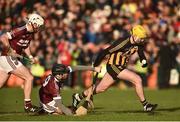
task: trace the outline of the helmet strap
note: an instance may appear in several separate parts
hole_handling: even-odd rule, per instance
[[[131,34],[132,40],[134,43],[135,44],[136,44],[133,34],[132,36]]]
[[[60,81],[56,76],[55,74],[54,78],[55,76],[56,82],[60,82]]]

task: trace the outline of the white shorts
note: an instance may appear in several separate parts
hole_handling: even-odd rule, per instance
[[[0,56],[0,70],[7,72],[5,73],[9,73],[9,72],[14,70],[23,65],[17,58],[14,58],[10,56]]]
[[[41,102],[40,103],[41,107],[42,105],[43,110],[49,113],[54,113],[56,109],[57,111],[58,107],[56,106],[55,105],[55,101],[53,99],[52,101],[46,104],[45,104]]]

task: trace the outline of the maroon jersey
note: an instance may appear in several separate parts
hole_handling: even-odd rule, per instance
[[[60,96],[59,91],[60,93],[60,87],[61,87],[57,82],[57,80],[54,76],[50,75],[45,79],[45,80],[39,91],[40,101],[45,104],[51,102],[53,99],[53,97],[58,97]]]
[[[9,40],[9,41],[11,48],[15,50],[17,52],[15,53],[21,54],[23,49],[25,49],[29,46],[30,42],[33,38],[33,33],[28,32],[26,26],[27,25],[17,28],[13,29],[12,31],[8,32],[7,33]],[[7,49],[3,49],[2,55],[7,55],[6,52],[7,54]]]

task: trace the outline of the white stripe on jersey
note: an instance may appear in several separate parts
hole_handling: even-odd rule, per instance
[[[58,97],[53,97],[53,100],[56,100],[61,99],[61,96],[56,96]]]

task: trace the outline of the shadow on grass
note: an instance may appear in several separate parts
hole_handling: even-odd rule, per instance
[[[119,111],[115,110],[116,111],[92,111],[88,113],[97,115],[110,114],[114,113],[119,114],[131,114],[129,113],[138,114],[145,114],[150,116],[159,115],[160,113],[156,111],[150,112],[145,112],[141,110],[131,110],[123,111],[125,110],[120,111],[119,109]]]
[[[175,107],[171,108],[162,108],[155,110],[158,111],[165,111],[172,112],[180,110],[180,107]]]
[[[125,114],[132,113],[137,114],[135,113],[147,114],[151,116],[161,114],[160,112],[163,111],[172,112],[179,111],[180,109],[180,107],[166,108],[161,108],[156,110],[152,112],[145,112],[141,110],[116,110],[112,111],[112,110],[107,111],[109,110],[105,111],[98,111],[105,108],[102,107],[97,107],[91,111],[89,111],[89,114],[93,115],[97,115],[110,114],[114,113],[121,114]],[[48,114],[28,114],[24,112],[10,111],[12,112],[0,112],[0,116],[13,115],[24,115],[39,116],[43,116]]]
[[[151,112],[145,112],[141,110],[121,110],[107,111],[97,111],[95,110],[101,109],[103,108],[97,108],[99,109],[96,108],[92,111],[89,113],[94,114],[103,114],[116,113],[120,114],[133,113],[140,113],[144,114],[153,115],[162,114],[158,112],[162,112],[160,111],[174,112],[180,110],[180,107],[174,107],[172,108],[164,108],[156,109],[155,111]]]
[[[120,113],[118,114],[127,113],[146,113],[146,112],[138,110],[126,110],[128,111],[121,110],[107,111],[98,111],[94,110],[90,113],[102,114],[103,113]]]
[[[95,107],[94,110],[96,110],[105,109],[103,107]]]

